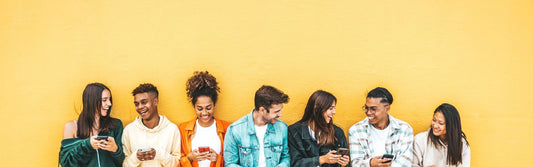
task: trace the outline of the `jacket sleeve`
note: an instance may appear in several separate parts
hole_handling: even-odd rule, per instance
[[[188,137],[185,130],[183,128],[185,127],[181,127],[184,125],[180,125],[179,129],[181,138],[180,140],[181,146],[180,158],[179,163],[180,163],[180,167],[192,167],[191,163],[192,163],[188,158],[186,153],[189,151],[184,150],[186,145],[190,145],[190,143],[187,139]]]
[[[291,166],[298,167],[302,167],[319,166],[319,156],[313,157],[304,157],[305,155],[305,146],[303,146],[302,138],[301,134],[296,131],[298,130],[295,130],[289,129],[288,134],[288,142],[291,160]]]
[[[396,158],[392,161],[391,167],[411,167],[413,156],[413,131],[412,129],[409,125],[408,128],[404,130],[405,132],[397,134],[402,136],[399,136],[399,141],[396,142],[400,144],[399,150],[396,154]]]
[[[83,139],[77,140],[74,142],[62,145],[61,148],[59,155],[59,163],[63,166],[76,166],[82,164],[86,164],[90,161],[91,157],[91,156],[95,151],[91,146],[90,142],[90,138],[86,138],[88,139]]]
[[[289,167],[290,165],[291,158],[290,158],[288,142],[287,137],[287,133],[285,133],[284,137],[283,138],[283,150],[281,154],[281,158],[280,163],[276,166],[279,167]],[[286,132],[287,132],[287,126],[285,125],[284,127]]]
[[[123,151],[125,156],[125,158],[123,164],[124,167],[135,167],[139,166],[141,162],[137,157],[137,152],[136,148],[132,148],[132,146],[130,143],[130,136],[128,128],[127,127],[124,131],[122,138]]]
[[[418,137],[415,137],[413,144],[413,158],[412,167],[420,167],[422,166],[423,154],[424,148],[426,147],[426,143],[423,141],[417,136]]]
[[[181,142],[180,134],[178,129],[176,126],[174,133],[173,139],[171,142],[172,146],[170,152],[170,153],[165,152],[164,149],[160,148],[154,148],[156,151],[156,155],[154,159],[156,159],[160,160],[162,166],[169,167],[171,167],[178,166],[181,154],[181,145],[180,140]]]
[[[114,131],[116,132],[114,136],[113,136],[115,140],[115,144],[116,144],[118,148],[116,152],[110,152],[110,154],[112,157],[113,163],[117,166],[122,166],[123,162],[125,158],[124,152],[122,146],[122,141],[123,125],[121,121],[117,119],[118,121],[116,126],[115,127]]]
[[[224,141],[224,153],[223,151],[224,159],[224,166],[227,167],[240,167],[239,162],[239,154],[234,135],[233,134],[233,129],[231,125],[227,130]]]
[[[359,134],[361,133],[359,128],[358,130],[356,126],[353,126],[349,131],[349,146],[350,152],[351,166],[354,167],[370,166],[368,162],[369,162],[370,158],[365,158],[366,153],[365,152],[362,145],[361,141],[363,140]]]

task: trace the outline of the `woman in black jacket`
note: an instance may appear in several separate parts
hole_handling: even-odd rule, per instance
[[[330,92],[319,90],[312,94],[308,101],[304,114],[301,120],[288,127],[288,141],[291,159],[291,166],[302,167],[318,166],[325,167],[344,167],[348,165],[349,161],[349,152],[336,151],[340,148],[346,148],[348,147],[345,135],[342,129],[333,124],[332,118],[335,113],[336,99]]]

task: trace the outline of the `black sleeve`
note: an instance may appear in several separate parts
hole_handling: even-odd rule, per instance
[[[308,146],[304,146],[302,139],[302,137],[300,131],[301,129],[296,125],[291,125],[288,130],[288,142],[291,160],[291,167],[302,167],[319,166],[319,156],[311,157],[306,157],[306,153],[305,148],[310,147]]]

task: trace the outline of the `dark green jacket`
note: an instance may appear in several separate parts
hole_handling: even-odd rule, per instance
[[[87,167],[121,167],[125,156],[123,152],[121,140],[123,128],[122,122],[119,119],[111,118],[116,121],[115,127],[107,134],[97,134],[103,136],[110,136],[114,137],[118,149],[115,153],[100,149],[97,150],[93,149],[90,143],[90,138],[82,139],[77,138],[73,138],[65,139],[61,141],[61,147],[59,155],[59,163],[64,167],[80,166]]]
[[[312,138],[309,132],[308,124],[305,122],[298,122],[288,127],[288,141],[291,158],[291,167],[318,167],[316,166],[325,167],[340,167],[340,164],[327,164],[319,165],[319,157],[326,154],[332,150],[336,150],[339,148],[348,148],[347,141],[343,130],[335,125],[334,125],[334,135],[337,140],[334,145],[330,147],[318,145],[316,140]]]

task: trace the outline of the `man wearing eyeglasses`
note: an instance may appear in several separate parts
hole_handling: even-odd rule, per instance
[[[390,166],[397,166],[410,167],[413,156],[412,149],[413,135],[413,131],[409,124],[403,121],[396,119],[389,114],[390,108],[393,101],[393,97],[387,89],[381,87],[377,87],[369,92],[366,97],[366,102],[362,109],[367,116],[365,119],[353,125],[349,130],[349,141],[350,155],[352,167],[367,166],[373,167]]]

